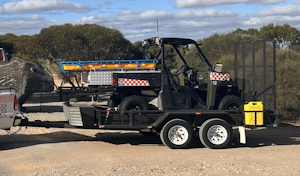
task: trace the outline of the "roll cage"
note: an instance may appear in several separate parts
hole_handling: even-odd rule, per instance
[[[179,38],[162,38],[152,37],[154,38],[150,38],[143,41],[142,45],[144,49],[151,46],[159,46],[161,49],[158,54],[156,58],[159,58],[159,55],[162,54],[162,59],[161,63],[164,64],[164,58],[165,60],[164,54],[165,56],[164,50],[164,46],[170,44],[168,45],[172,45],[175,50],[184,64],[187,65],[188,65],[186,61],[178,48],[180,46],[184,47],[188,47],[188,45],[194,45],[196,48],[199,54],[201,59],[208,65],[210,71],[211,70],[213,69],[212,66],[204,54],[199,46],[201,44],[199,44],[195,41],[191,39]]]

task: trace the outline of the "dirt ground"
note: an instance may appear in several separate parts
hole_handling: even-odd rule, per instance
[[[219,150],[206,149],[197,143],[190,149],[182,149],[178,150],[170,149],[162,144],[158,136],[143,136],[137,132],[125,131],[88,130],[76,129],[52,129],[29,127],[25,130],[24,126],[21,131],[14,135],[7,135],[5,131],[0,131],[0,175],[171,175],[266,175],[300,175],[300,127],[292,125],[283,124],[276,128],[270,127],[253,130],[247,130],[247,145],[242,145],[237,142],[237,131],[234,129],[234,141],[230,148]],[[27,107],[27,112],[23,114],[31,120],[47,120],[51,121],[60,120],[64,120],[61,106],[62,102],[54,102],[49,98],[43,98],[41,104],[38,96],[32,98],[23,106]],[[12,130],[18,130],[15,126]],[[57,100],[57,97],[51,97]]]

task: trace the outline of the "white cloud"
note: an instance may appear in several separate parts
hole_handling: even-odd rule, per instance
[[[198,39],[217,33],[226,33],[237,28],[241,28],[245,29],[250,28],[260,28],[271,23],[275,23],[281,25],[287,23],[294,27],[300,28],[300,7],[293,5],[288,5],[286,6],[282,6],[272,7],[266,10],[263,10],[255,14],[246,14],[245,16],[241,16],[230,10],[217,10],[213,9],[201,10],[185,10],[176,12],[162,11],[155,11],[151,10],[147,11],[142,11],[124,10],[115,15],[98,15],[84,16],[77,20],[73,21],[65,21],[61,20],[57,21],[53,21],[43,18],[39,15],[33,15],[24,17],[0,18],[1,22],[0,35],[10,32],[18,35],[39,33],[42,28],[66,23],[79,24],[83,24],[87,23],[92,24],[96,24],[110,28],[116,29],[122,32],[126,38],[133,42],[138,40],[142,40],[149,37],[157,36],[156,19],[157,17],[159,20],[160,37],[180,37]]]
[[[263,10],[259,13],[246,16],[243,20],[243,25],[247,28],[249,27],[260,28],[271,23],[281,25],[286,24],[286,23],[293,27],[300,28],[300,22],[299,24],[300,18],[300,7],[295,5],[289,5],[285,6],[276,6],[266,10]]]
[[[137,19],[151,20],[155,20],[157,18],[162,19],[166,19],[173,18],[174,16],[171,12],[163,11],[157,11],[149,10],[144,12],[138,11],[126,10],[122,10],[118,15],[119,17],[123,17],[123,20],[127,20],[125,21]]]
[[[294,0],[293,3],[294,4],[300,4],[300,0]]]
[[[25,17],[24,16],[25,19],[37,21],[38,20],[44,20],[42,17],[37,14],[33,15]]]
[[[82,5],[84,4],[70,2],[66,0],[21,0],[23,1],[7,2],[3,3],[3,4],[0,8],[0,14],[27,14],[44,12],[49,11],[57,11],[76,12],[86,12],[90,10],[90,9],[91,8],[86,5]]]
[[[285,15],[296,16],[300,15],[300,7],[295,5],[288,5],[286,6],[276,6],[270,9],[264,10],[263,10],[257,14],[260,16],[268,16],[281,15]]]
[[[175,13],[175,17],[180,18],[194,18],[205,17],[209,17],[230,16],[236,16],[237,14],[231,11],[220,11],[212,9],[209,9],[207,10],[188,11],[182,11]]]
[[[121,12],[116,16],[92,16],[81,18],[77,23],[94,23],[116,29],[120,30],[129,40],[133,41],[140,40],[157,35],[156,26],[156,16],[159,20],[159,25],[160,35],[166,37],[182,37],[198,39],[217,33],[226,33],[237,28],[241,28],[245,29],[252,28],[260,28],[271,23],[275,23],[281,25],[287,23],[294,27],[300,28],[300,7],[293,5],[289,5],[287,6],[282,6],[272,7],[266,10],[263,10],[255,14],[246,14],[245,16],[241,16],[232,11],[221,11],[213,9],[203,10],[188,10],[171,13],[164,11],[147,11],[143,12],[139,11],[125,10]]]
[[[160,19],[159,20],[159,25],[160,35],[166,37],[185,37],[189,38],[198,39],[203,37],[203,35],[213,34],[215,32],[222,32],[230,30],[242,26],[241,19],[238,15],[231,11],[204,10],[192,11],[185,11],[174,13],[169,12],[165,11],[146,11],[144,12],[128,10],[124,10],[116,16],[101,16],[97,15],[93,16],[83,17],[76,23],[84,24],[85,23],[93,23],[120,30],[125,36],[127,38],[132,41],[141,40],[145,38],[152,37],[157,35],[156,18]]]
[[[124,10],[120,12],[119,15],[124,16],[130,16],[134,15],[138,15],[142,12],[130,10]]]
[[[171,17],[172,19],[173,15],[171,12],[161,11],[156,11],[148,10],[148,11],[141,13],[140,16],[141,18],[146,19],[161,18],[169,18]]]
[[[212,0],[176,0],[176,7],[179,8],[195,8],[210,7],[219,5],[234,4],[247,4],[264,5],[271,5],[281,3],[286,1],[288,0]]]
[[[299,25],[300,17],[300,16],[285,16],[280,15],[276,16],[272,16],[258,17],[253,17],[249,19],[244,21],[243,24],[244,26],[248,28],[249,27],[259,28],[265,25],[267,25],[271,23],[281,25],[286,24],[286,23],[293,27],[300,28],[300,23]]]
[[[1,23],[0,34],[12,33],[18,35],[32,35],[37,33],[43,28],[48,27],[54,25],[63,24],[62,22],[56,21],[49,21],[43,18],[38,15],[31,15],[33,16],[22,17],[4,18],[0,18]],[[39,29],[38,31],[36,30]]]

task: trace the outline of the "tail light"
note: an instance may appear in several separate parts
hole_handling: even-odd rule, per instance
[[[113,76],[112,80],[112,84],[115,84],[116,82],[116,80]]]
[[[14,110],[17,110],[18,103],[17,102],[17,96],[15,94],[14,99]]]

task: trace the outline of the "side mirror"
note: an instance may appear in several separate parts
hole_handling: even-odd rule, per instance
[[[216,66],[215,66],[213,71],[216,72],[221,72],[222,70],[222,64],[216,64]]]
[[[149,38],[151,39],[147,39],[142,42],[142,46],[145,47],[158,45],[159,47],[161,43],[160,41],[160,38]]]

